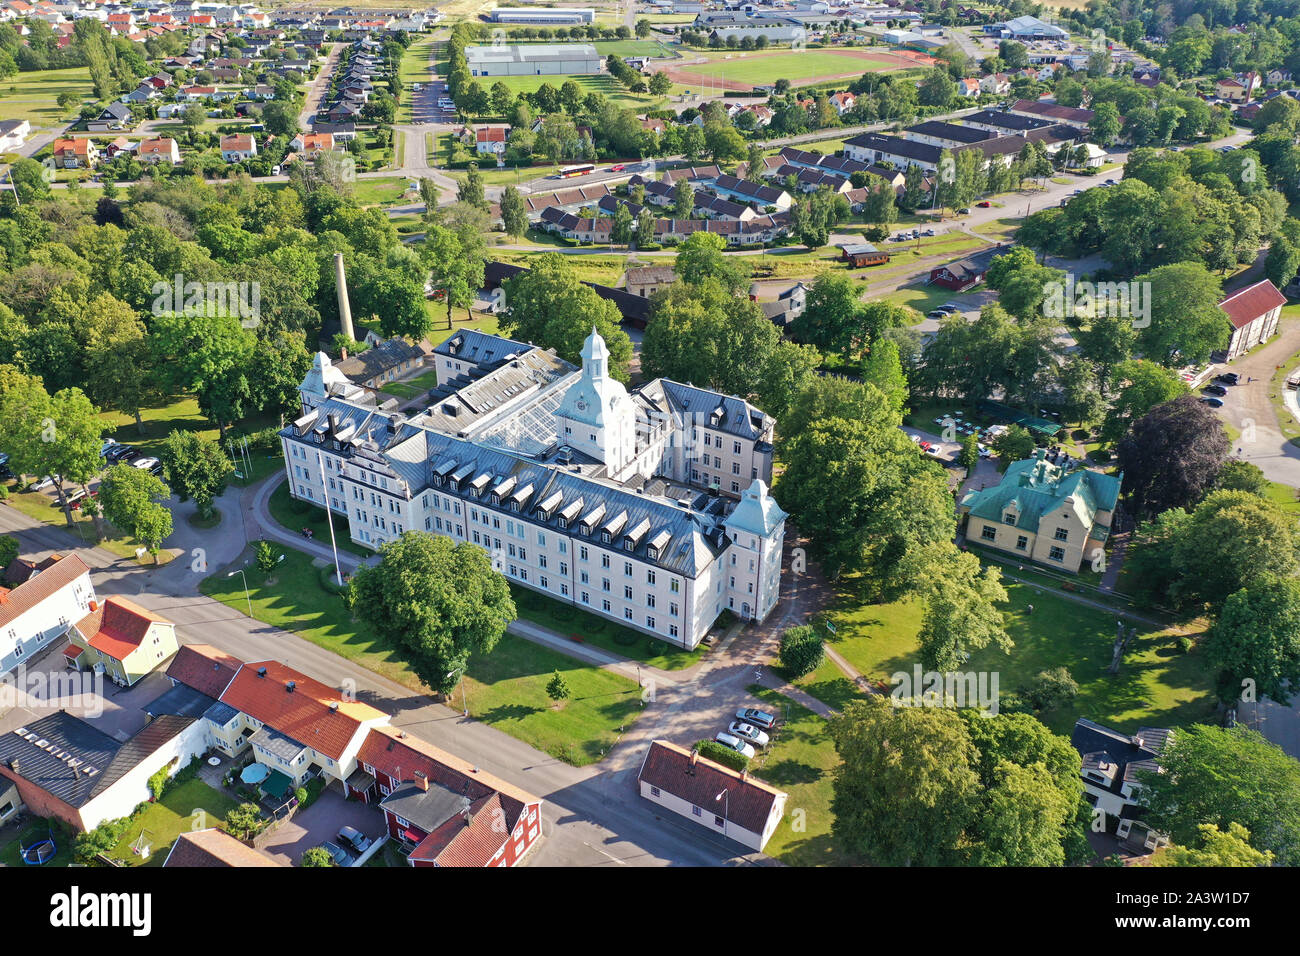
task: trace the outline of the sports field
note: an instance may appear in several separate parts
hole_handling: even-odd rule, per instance
[[[689,87],[705,86],[737,90],[751,90],[755,85],[770,85],[781,79],[803,83],[855,78],[866,72],[884,72],[932,65],[933,59],[922,54],[874,49],[842,49],[838,50],[790,50],[720,53],[686,58],[686,62],[667,67],[666,71],[674,82]]]
[[[633,94],[612,77],[606,74],[596,75],[539,75],[484,77],[476,78],[486,91],[499,81],[515,93],[533,93],[544,84],[548,84],[558,90],[568,81],[575,81],[582,89],[584,94],[598,92],[617,105],[639,109],[653,108],[664,102],[664,98],[645,94]]]

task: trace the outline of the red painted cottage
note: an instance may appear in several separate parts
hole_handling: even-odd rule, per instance
[[[432,745],[389,727],[372,727],[357,755],[357,770],[347,779],[347,796],[377,804],[385,817],[388,834],[407,850],[410,866],[510,867],[516,864],[541,837],[541,799],[517,788]]]

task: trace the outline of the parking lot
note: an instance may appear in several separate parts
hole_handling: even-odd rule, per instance
[[[384,816],[374,806],[355,801],[347,801],[339,793],[327,789],[313,804],[276,828],[261,850],[286,865],[298,865],[305,850],[319,846],[328,841],[337,843],[336,836],[342,826],[353,827],[372,839],[377,840],[385,834]]]

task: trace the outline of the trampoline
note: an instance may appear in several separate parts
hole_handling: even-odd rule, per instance
[[[53,858],[57,852],[57,848],[53,840],[52,832],[47,831],[47,836],[37,839],[33,843],[20,847],[20,855],[24,863],[30,865],[43,865]]]

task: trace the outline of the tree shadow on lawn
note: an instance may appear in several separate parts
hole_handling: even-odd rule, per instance
[[[544,708],[516,703],[497,705],[496,706],[478,715],[478,719],[490,724],[494,724],[509,721],[521,721],[535,714],[544,713]]]
[[[755,772],[768,782],[778,786],[790,786],[812,784],[819,780],[826,772],[812,765],[791,759],[782,759],[772,763],[767,763],[760,767],[755,767]]]
[[[800,866],[860,866],[869,865],[867,861],[846,853],[838,847],[831,833],[825,833],[794,840],[786,844],[779,852],[778,858],[787,865]],[[788,819],[782,821],[777,833],[790,825]],[[769,852],[773,848],[769,845]]]

